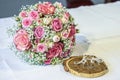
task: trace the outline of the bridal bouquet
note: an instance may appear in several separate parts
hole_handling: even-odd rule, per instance
[[[14,48],[17,49],[17,53],[22,59],[31,64],[41,65],[46,64],[57,64],[61,62],[64,58],[69,57],[72,51],[75,41],[75,35],[77,32],[76,26],[73,18],[62,5],[62,4],[57,2],[53,4],[49,2],[42,2],[44,3],[39,2],[38,4],[32,5],[23,6],[21,9],[21,11],[18,16],[15,16],[15,19],[17,23],[17,26],[14,26],[15,30],[14,39],[13,37]]]

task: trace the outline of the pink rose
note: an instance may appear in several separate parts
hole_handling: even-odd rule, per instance
[[[69,38],[71,41],[70,45],[69,45],[71,49],[75,42],[75,36],[73,36]]]
[[[69,12],[65,12],[64,15],[64,17],[67,19],[65,20],[69,20],[70,15]]]
[[[21,18],[24,18],[28,16],[26,11],[21,11],[19,15]]]
[[[37,24],[40,24],[42,22],[39,18],[37,21]]]
[[[64,47],[63,43],[59,42],[58,42],[56,43],[55,43],[53,47],[50,49],[49,50],[46,56],[47,56],[48,60],[49,59],[60,56],[62,54],[63,48]]]
[[[61,34],[62,38],[66,38],[64,39],[68,38],[69,35],[67,30],[64,31],[63,30]]]
[[[40,12],[44,14],[53,14],[55,10],[55,7],[49,2],[45,2],[42,4],[38,4],[38,12]]]
[[[47,6],[43,5],[44,4],[39,4],[38,7],[38,12],[45,14],[48,14],[47,10]]]
[[[70,51],[71,53],[70,49],[64,52],[64,54],[61,54],[60,57],[63,58],[64,58],[70,55]]]
[[[37,52],[41,52],[41,53],[45,52],[47,47],[46,46],[45,44],[39,43],[38,42],[37,48]]]
[[[66,11],[61,19],[63,23],[67,23],[69,20],[70,16],[71,15],[67,12]]]
[[[32,11],[29,13],[29,17],[34,20],[39,18],[39,15],[37,11]]]
[[[41,41],[37,38],[37,39],[34,40],[34,43],[37,44]]]
[[[74,36],[76,32],[75,26],[73,25],[70,26],[69,37],[70,37]]]
[[[31,44],[30,46],[30,41],[28,37],[28,35],[26,31],[22,29],[20,29],[16,34],[14,37],[14,43],[17,49],[21,51],[23,51],[30,48]]]
[[[57,18],[53,20],[52,23],[52,29],[55,31],[61,31],[62,29],[62,23],[60,19]]]
[[[32,20],[29,18],[24,18],[22,21],[22,26],[26,28],[27,27],[28,27],[32,24]]]
[[[36,38],[41,39],[44,35],[44,28],[40,26],[37,26],[35,29],[34,34]]]
[[[74,44],[75,40],[75,36],[72,37],[72,41]]]
[[[48,59],[44,61],[44,64],[48,65],[51,64],[51,59]]]

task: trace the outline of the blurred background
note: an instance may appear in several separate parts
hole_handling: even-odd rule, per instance
[[[74,8],[80,6],[92,5],[104,3],[113,2],[118,0],[0,0],[0,18],[9,17],[14,16],[16,14],[17,16],[20,11],[20,9],[22,5],[29,5],[37,3],[39,1],[43,2],[44,1],[48,1],[53,3],[57,1],[62,3],[65,7],[70,8]]]

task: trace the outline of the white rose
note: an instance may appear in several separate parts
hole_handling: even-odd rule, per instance
[[[53,37],[53,41],[56,42],[60,41],[60,37],[56,35]]]

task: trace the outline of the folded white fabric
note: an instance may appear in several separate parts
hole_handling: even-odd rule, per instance
[[[119,1],[115,3],[103,4],[102,4],[91,6],[85,6],[87,7],[83,6],[78,8],[72,9],[68,9],[68,10],[72,15],[75,19],[75,21],[78,25],[78,27],[80,30],[81,34],[83,34],[90,37],[91,38],[95,39],[99,39],[107,37],[116,36],[120,35],[120,23],[119,25],[120,19],[120,1]]]
[[[9,44],[9,43],[13,40],[9,38],[11,37],[8,36],[7,29],[8,31],[9,27],[13,27],[16,23],[14,19],[12,18],[14,17],[11,17],[7,18],[1,18],[0,21],[0,33],[1,31],[0,36],[0,49],[8,48]]]
[[[0,80],[16,80],[14,76],[13,72],[8,65],[5,60],[3,60],[0,56]]]

